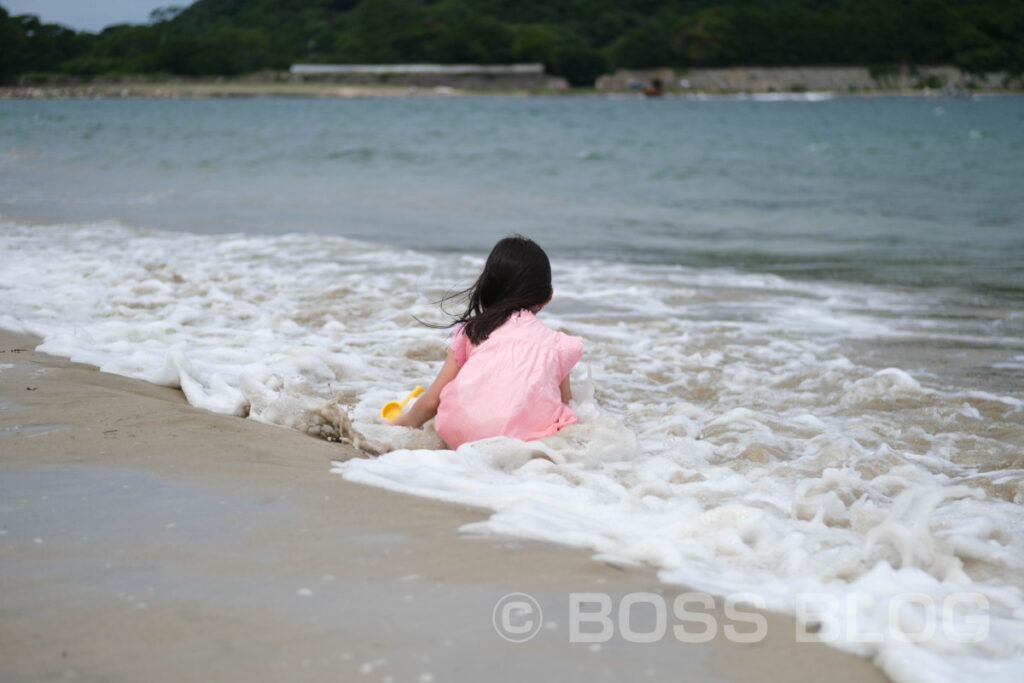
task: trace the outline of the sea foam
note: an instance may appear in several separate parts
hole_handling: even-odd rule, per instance
[[[392,427],[378,416],[379,405],[433,379],[445,352],[448,332],[421,326],[412,318],[443,321],[436,300],[471,283],[483,262],[477,255],[421,253],[324,236],[202,236],[144,231],[113,223],[28,226],[5,221],[0,228],[0,288],[4,301],[0,326],[42,336],[41,350],[158,384],[180,387],[193,405],[352,443],[381,457],[336,462],[333,470],[350,480],[490,509],[490,517],[463,529],[466,533],[509,534],[590,548],[604,559],[655,566],[662,579],[719,594],[754,593],[766,608],[791,613],[828,643],[870,657],[897,681],[1011,680],[1024,668],[1024,426],[1022,398],[944,381],[940,366],[907,367],[886,345],[951,332],[908,320],[931,305],[929,293],[823,282],[802,283],[771,275],[594,261],[553,261],[556,298],[542,315],[548,326],[585,337],[586,353],[572,375],[577,424],[535,443],[497,437],[449,451],[433,431]],[[930,619],[935,629],[928,639],[915,639]]]

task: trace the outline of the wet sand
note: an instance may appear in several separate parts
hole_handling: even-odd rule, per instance
[[[627,642],[618,632],[604,644],[570,642],[569,593],[605,592],[616,607],[624,595],[640,591],[663,595],[668,605],[685,588],[661,585],[650,570],[615,567],[592,559],[585,551],[513,539],[465,537],[458,527],[485,517],[486,511],[395,494],[350,483],[329,472],[331,460],[356,456],[355,451],[292,431],[193,409],[177,390],[128,379],[32,351],[38,339],[0,331],[0,680],[34,681],[63,679],[129,681],[236,680],[521,681],[767,681],[885,681],[869,662],[816,643],[796,643],[793,619],[768,614],[765,639],[747,644],[729,642],[724,625],[747,626],[725,618],[720,605],[709,611],[719,625],[717,638],[705,644],[683,643],[673,636],[671,610],[667,635],[649,644]],[[544,624],[527,643],[506,642],[492,624],[496,605],[503,596],[517,591],[535,597],[544,615],[511,612],[513,627]],[[650,630],[639,607],[631,623],[638,632]]]

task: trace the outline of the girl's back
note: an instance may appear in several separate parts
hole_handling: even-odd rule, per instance
[[[513,314],[480,344],[472,344],[461,328],[454,335],[451,346],[459,367],[458,373],[442,390],[434,428],[449,447],[456,448],[465,442],[501,435],[527,440],[542,438],[577,420],[573,412],[563,401],[559,385],[582,355],[583,339],[551,330],[529,311],[523,310]]]
[[[394,420],[395,425],[418,428],[436,415],[435,429],[451,449],[469,441],[498,436],[530,440],[549,436],[577,419],[567,404],[572,398],[569,372],[582,355],[582,339],[553,331],[538,320],[534,314],[546,306],[553,296],[549,259],[539,245],[519,235],[500,240],[490,252],[479,278],[469,289],[452,296],[468,296],[466,311],[454,322],[460,323],[444,362],[433,383],[408,412]]]

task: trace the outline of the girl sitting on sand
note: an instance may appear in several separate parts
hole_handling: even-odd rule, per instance
[[[467,291],[469,302],[465,312],[451,324],[458,324],[444,363],[431,387],[393,424],[418,428],[435,415],[435,430],[452,450],[467,442],[495,436],[508,436],[526,441],[546,437],[577,421],[574,412],[566,405],[571,398],[569,372],[582,355],[582,339],[551,330],[534,315],[552,299],[550,262],[542,248],[530,239],[519,236],[501,239],[493,248],[477,281]]]

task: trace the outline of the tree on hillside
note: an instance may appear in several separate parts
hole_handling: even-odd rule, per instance
[[[365,63],[538,61],[576,85],[589,84],[608,68],[752,65],[875,65],[952,63],[971,71],[1005,70],[1024,73],[1024,0],[652,0],[285,0],[199,0],[186,7],[170,6],[153,10],[149,25],[108,27],[98,34],[76,32],[29,15],[14,17],[0,7],[0,78],[7,80],[26,72],[232,74],[262,69],[281,69],[296,61]]]

